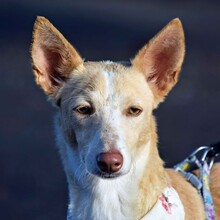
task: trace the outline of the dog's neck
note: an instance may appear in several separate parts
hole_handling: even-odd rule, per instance
[[[135,202],[134,202],[138,195],[137,193],[137,189],[134,189],[135,185],[131,179],[131,175],[125,177],[112,180],[99,179],[90,189],[80,191],[80,189],[75,188],[69,192],[71,197],[72,197],[69,209],[69,214],[73,216],[73,218],[69,218],[72,220],[77,219],[94,219],[98,220],[105,219],[119,219],[123,220],[128,219],[133,219]],[[71,195],[73,192],[73,198]]]
[[[94,219],[98,220],[105,219],[124,219],[129,220],[140,219],[149,212],[154,205],[165,188],[169,185],[167,176],[163,166],[163,163],[158,154],[157,145],[156,147],[157,139],[156,131],[151,134],[150,141],[146,144],[145,149],[150,151],[150,157],[146,159],[146,155],[144,151],[135,163],[134,169],[130,171],[127,175],[113,179],[108,180],[104,179],[100,179],[91,181],[91,185],[86,189],[80,188],[72,178],[68,178],[69,184],[70,199],[69,212],[69,216],[68,220],[83,219]],[[142,163],[144,159],[146,163]],[[154,132],[157,129],[153,129]],[[153,121],[153,126],[155,126]]]

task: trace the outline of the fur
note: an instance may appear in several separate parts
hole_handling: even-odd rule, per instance
[[[89,219],[99,220],[103,219],[138,220],[147,214],[154,206],[166,187],[172,186],[178,193],[184,207],[186,220],[205,219],[204,210],[202,200],[194,188],[177,172],[165,169],[157,148],[157,131],[153,111],[169,92],[172,87],[176,84],[183,61],[185,52],[184,35],[180,19],[174,19],[146,45],[140,50],[131,62],[131,66],[121,62],[115,63],[110,61],[92,62],[84,62],[76,50],[48,20],[42,17],[38,17],[34,27],[33,40],[31,49],[33,69],[37,82],[57,108],[56,126],[57,140],[68,182],[70,203],[69,204],[69,216],[70,220]],[[101,173],[97,163],[97,156],[104,152],[119,152],[123,159],[122,167],[113,175]],[[213,194],[217,218],[220,219],[220,189],[220,164],[214,166],[211,176],[211,190]]]

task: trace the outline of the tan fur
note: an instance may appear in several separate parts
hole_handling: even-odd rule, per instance
[[[156,105],[161,102],[171,89],[177,82],[179,73],[183,62],[185,51],[184,34],[183,30],[182,25],[179,19],[174,19],[165,27],[146,45],[140,50],[132,62],[135,67],[145,74],[150,85],[154,93]]]
[[[175,188],[179,195],[182,202],[183,203],[186,215],[185,218],[187,220],[197,220],[195,219],[201,220],[205,219],[204,209],[203,206],[204,206],[202,200],[200,196],[197,192],[195,188],[188,182],[187,182],[181,174],[173,170],[169,169],[166,170],[171,180],[171,185]]]
[[[33,68],[37,83],[41,86],[45,93],[50,96],[55,103],[61,100],[60,118],[56,124],[65,138],[60,140],[60,150],[69,183],[70,197],[75,205],[72,210],[77,217],[82,215],[81,209],[77,207],[83,197],[81,197],[82,190],[79,186],[80,178],[76,179],[72,170],[72,160],[68,161],[72,152],[81,149],[85,149],[92,142],[95,146],[88,151],[88,159],[85,154],[78,168],[93,156],[91,152],[96,151],[99,146],[101,152],[115,150],[120,139],[119,130],[124,133],[124,142],[135,165],[143,163],[139,159],[143,152],[147,152],[143,166],[138,168],[142,172],[139,180],[137,198],[130,202],[133,218],[139,220],[151,210],[166,187],[171,186],[176,189],[184,206],[187,220],[201,220],[205,219],[203,203],[195,189],[178,173],[172,170],[166,170],[158,153],[157,144],[157,133],[156,124],[152,112],[176,83],[183,62],[185,50],[183,29],[179,19],[174,19],[145,46],[141,49],[132,61],[131,67],[126,67],[120,64],[109,62],[84,62],[77,52],[56,28],[46,19],[42,17],[38,17],[34,27],[33,40],[31,53],[32,53]],[[211,191],[213,195],[217,220],[220,220],[220,163],[213,167],[211,175]],[[80,105],[87,105],[96,113],[87,117],[76,112],[74,108]],[[129,110],[134,106],[142,109],[143,113],[137,116],[130,115]],[[117,119],[118,115],[123,123],[111,122]],[[92,174],[90,178],[94,177],[93,169],[88,171]],[[114,109],[116,118],[112,116]],[[99,136],[98,141],[93,137]],[[67,149],[70,144],[71,149]]]
[[[220,163],[215,163],[211,171],[210,184],[211,191],[213,198],[214,206],[215,208],[216,220],[220,220]]]
[[[163,189],[167,186],[170,185],[170,180],[164,169],[163,165],[163,161],[160,159],[157,148],[157,137],[155,123],[154,119],[152,117],[151,126],[151,134],[152,146],[150,154],[151,155],[149,159],[148,167],[145,172],[144,176],[141,181],[140,184],[140,192],[139,199],[138,203],[139,207],[138,209],[140,214],[137,219],[139,219],[144,216],[144,214],[150,211],[153,207],[157,201],[159,196],[163,193]],[[151,198],[150,200],[146,200],[146,198]],[[149,170],[151,170],[154,172],[149,172]],[[155,176],[154,173],[158,173]]]
[[[38,17],[35,23],[34,28],[31,51],[32,55],[33,68],[36,79],[37,84],[41,85],[42,89],[44,90],[47,95],[54,95],[55,91],[60,87],[64,80],[66,80],[72,70],[80,66],[83,62],[81,58],[76,51],[72,46],[63,36],[46,18],[42,17]]]

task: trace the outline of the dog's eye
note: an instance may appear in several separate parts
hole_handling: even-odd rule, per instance
[[[138,116],[142,113],[143,109],[140,107],[135,107],[137,106],[133,107],[130,107],[127,112],[127,115],[130,116]]]
[[[88,106],[84,105],[86,106],[79,106],[76,108],[75,109],[76,112],[82,115],[90,115],[94,112],[93,111],[92,107]]]

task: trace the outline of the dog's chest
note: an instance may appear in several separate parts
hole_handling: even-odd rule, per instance
[[[120,198],[118,198],[115,196],[109,196],[111,197],[107,200],[108,199],[103,199],[94,201],[94,204],[91,211],[92,211],[92,215],[92,219],[101,220],[105,219],[108,220],[113,220],[117,219],[124,220],[135,219],[131,217],[132,213],[130,213],[130,209],[127,205],[120,201]],[[88,216],[90,219],[91,217],[90,215],[89,215]]]
[[[113,181],[112,181],[108,183],[104,182],[100,184],[99,185],[93,199],[92,209],[92,213],[93,219],[102,220],[104,219],[109,220],[113,220],[117,219],[124,220],[134,219],[134,209],[131,213],[132,207],[131,201],[133,201],[134,197],[134,192],[131,191],[129,186],[125,186],[123,182]]]
[[[80,203],[77,209],[78,217],[75,211],[69,213],[69,214],[76,217],[71,218],[67,218],[68,220],[79,219],[104,220],[102,219],[109,220],[114,220],[118,219],[123,220],[131,220],[135,219],[134,215],[135,211],[132,207],[131,201],[134,201],[135,195],[135,190],[131,191],[129,185],[125,186],[124,184],[117,181],[106,181],[101,181],[98,185],[94,187],[92,192],[89,197],[88,195],[80,199]]]

